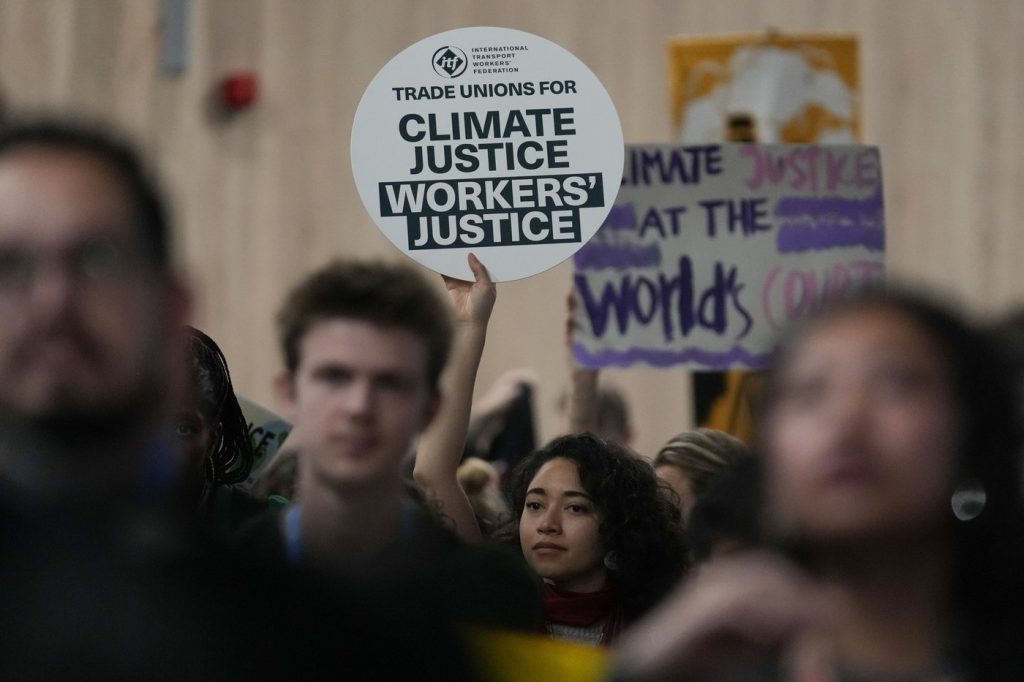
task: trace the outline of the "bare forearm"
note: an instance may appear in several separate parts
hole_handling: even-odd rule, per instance
[[[414,471],[415,480],[428,498],[455,524],[456,532],[466,540],[480,539],[480,531],[469,502],[457,481],[457,470],[462,458],[467,436],[474,386],[486,338],[486,327],[467,324],[457,326],[452,358],[442,382],[443,399],[440,409],[429,429],[421,436]]]

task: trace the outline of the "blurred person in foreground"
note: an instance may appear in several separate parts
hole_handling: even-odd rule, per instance
[[[762,516],[769,549],[714,561],[704,568],[622,643],[618,667],[622,679],[937,681],[1022,679],[1020,583],[1022,530],[1012,403],[1004,372],[988,338],[944,308],[914,295],[868,291],[833,305],[797,329],[780,347],[762,418]],[[961,487],[985,489],[985,504],[970,515],[955,515],[951,499]]]
[[[232,651],[218,617],[199,621],[200,606],[215,603],[210,591],[198,589],[179,563],[195,556],[185,533],[163,511],[176,466],[167,432],[169,398],[180,375],[180,332],[189,307],[189,295],[171,264],[167,215],[155,185],[131,146],[101,127],[62,120],[20,122],[0,132],[0,342],[0,576],[6,591],[0,614],[0,667],[6,676],[46,678],[149,675],[226,676],[219,650]],[[192,650],[187,662],[168,651]]]
[[[97,124],[57,120],[19,122],[0,131],[0,422],[0,581],[5,592],[0,604],[0,674],[3,679],[77,679],[222,680],[300,677],[313,670],[380,668],[389,673],[395,668],[380,648],[382,628],[372,610],[323,593],[303,600],[305,586],[288,584],[212,541],[195,527],[174,494],[181,471],[170,426],[172,399],[183,391],[182,333],[191,298],[170,259],[170,226],[159,190],[130,144]]]
[[[189,294],[170,264],[168,227],[164,206],[145,170],[128,146],[100,131],[53,122],[11,127],[0,133],[0,312],[5,322],[0,327],[0,482],[6,503],[32,509],[52,505],[78,505],[95,510],[97,502],[119,499],[141,485],[154,484],[173,466],[162,434],[168,406],[165,402],[180,364],[177,341],[189,307]]]

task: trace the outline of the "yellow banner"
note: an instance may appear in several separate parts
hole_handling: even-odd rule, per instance
[[[860,139],[858,40],[851,34],[803,34],[783,35],[771,33],[766,35],[680,38],[669,41],[669,86],[672,120],[679,142],[694,144],[726,141],[755,141],[763,143],[855,143]]]
[[[520,682],[527,679],[533,682],[598,682],[607,679],[610,669],[610,658],[607,649],[559,641],[546,636],[480,629],[473,632],[470,637],[471,650],[475,653],[481,678],[487,682]]]

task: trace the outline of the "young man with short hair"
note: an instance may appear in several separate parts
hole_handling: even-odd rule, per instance
[[[404,498],[405,486],[400,467],[418,435],[430,423],[440,401],[438,381],[449,352],[452,335],[450,315],[443,301],[414,270],[401,265],[337,261],[314,274],[289,295],[277,320],[286,366],[275,385],[288,416],[303,430],[298,486],[299,503],[287,511],[284,530],[289,557],[356,570],[417,523],[416,511]]]
[[[301,432],[297,500],[279,515],[254,524],[243,534],[243,541],[287,560],[293,566],[322,575],[345,576],[374,594],[382,593],[401,613],[424,612],[439,622],[530,628],[540,622],[539,588],[517,553],[462,543],[421,504],[414,503],[401,469],[417,438],[435,416],[440,400],[439,380],[454,337],[448,303],[411,267],[394,263],[337,261],[306,278],[286,299],[277,318],[285,366],[275,385],[287,415]]]

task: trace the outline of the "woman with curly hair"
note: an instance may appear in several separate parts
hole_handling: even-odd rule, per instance
[[[494,538],[518,543],[528,564],[543,581],[546,628],[555,637],[608,645],[624,628],[651,607],[683,574],[687,556],[678,511],[661,491],[652,466],[625,448],[588,433],[561,437],[520,461],[509,476],[506,487],[512,516],[494,533]],[[470,282],[445,278],[456,320],[455,349],[443,381],[445,399],[431,427],[419,441],[414,473],[416,482],[432,505],[449,519],[458,534],[469,542],[481,540],[480,528],[463,490],[458,486],[457,471],[464,446],[473,388],[496,292],[484,265],[472,255],[468,260],[476,281]]]
[[[686,550],[678,520],[678,511],[660,491],[651,465],[620,445],[586,433],[562,436],[523,460],[513,471],[508,482],[508,496],[515,516],[503,535],[516,535],[527,563],[544,581],[545,626],[555,638],[605,645],[612,643],[628,624],[648,610],[682,576],[686,563]]]

